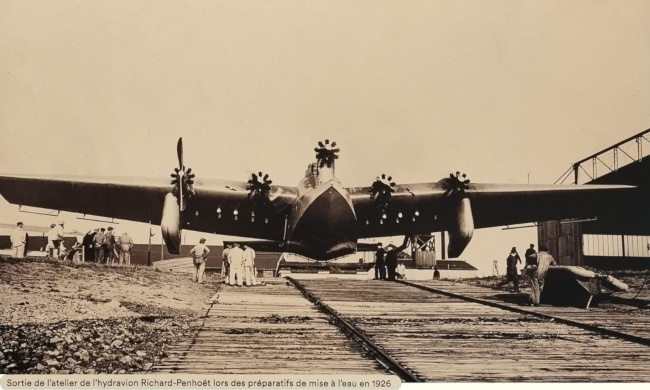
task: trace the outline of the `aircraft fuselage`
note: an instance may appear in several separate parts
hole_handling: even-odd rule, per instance
[[[318,260],[328,260],[357,252],[358,226],[352,202],[349,195],[338,179],[334,175],[333,168],[324,167],[317,170],[310,166],[303,181],[299,182],[299,195],[292,207],[285,231],[286,235],[285,240],[287,251],[297,253]]]

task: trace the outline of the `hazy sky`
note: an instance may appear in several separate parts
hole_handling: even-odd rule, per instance
[[[342,147],[336,173],[345,185],[369,185],[378,174],[389,173],[402,183],[435,181],[460,169],[476,182],[552,183],[576,160],[650,127],[650,2],[646,1],[360,1],[0,1],[0,172],[11,173],[141,176],[167,176],[176,164],[175,147],[177,137],[184,137],[186,162],[199,176],[245,181],[250,171],[270,172],[275,184],[295,185],[313,157],[315,143],[327,137]],[[481,264],[504,258],[514,244],[523,250],[535,236],[534,228],[505,234],[499,229],[489,232],[477,231],[464,257]],[[1,221],[29,220],[2,200],[0,204]],[[147,229],[138,224],[136,237]],[[41,218],[36,222],[47,225],[51,219]]]

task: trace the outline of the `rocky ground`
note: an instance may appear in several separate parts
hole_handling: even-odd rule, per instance
[[[166,347],[180,338],[194,331],[201,324],[200,315],[217,291],[219,279],[208,274],[203,286],[191,282],[191,275],[158,271],[149,267],[111,267],[93,264],[77,264],[35,258],[21,259],[1,258],[0,263],[0,324],[1,350],[0,373],[122,373],[145,372],[164,357]]]

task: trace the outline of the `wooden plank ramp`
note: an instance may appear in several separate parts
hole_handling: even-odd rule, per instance
[[[438,280],[432,281],[408,281],[411,283],[434,288],[453,293],[495,302],[517,308],[524,308],[528,311],[560,317],[636,336],[650,341],[650,311],[632,307],[616,310],[607,310],[597,307],[592,307],[588,309],[572,307],[564,307],[545,305],[537,306],[525,306],[520,303],[514,303],[508,299],[510,294],[504,291],[499,291],[488,288],[450,281]]]
[[[374,360],[366,356],[366,352],[355,342],[349,340],[330,322],[328,317],[320,312],[284,279],[266,278],[257,280],[264,282],[265,286],[241,287],[224,286],[218,293],[217,302],[206,310],[201,329],[193,335],[170,347],[167,358],[153,369],[158,372],[237,374],[283,373],[370,374],[374,373],[385,374],[389,373]]]
[[[403,284],[370,280],[348,280],[326,279],[322,280],[302,280],[302,284],[321,300],[363,331],[367,337],[419,377],[428,381],[490,381],[583,382],[633,382],[650,381],[647,364],[650,359],[649,347],[528,315],[524,315],[417,289]]]

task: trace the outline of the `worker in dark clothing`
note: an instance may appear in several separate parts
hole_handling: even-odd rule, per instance
[[[517,252],[516,247],[513,247],[509,255],[506,260],[507,264],[507,268],[506,279],[496,285],[497,289],[508,283],[513,282],[514,288],[515,289],[511,291],[518,293],[519,291],[519,284],[517,266],[517,262],[521,264],[521,259]]]
[[[433,280],[434,279],[440,279],[440,273],[437,267],[438,266],[434,266]]]
[[[392,244],[388,246],[388,250],[385,257],[385,263],[387,271],[387,276],[389,281],[395,281],[396,277],[396,270],[398,262],[397,257],[398,253],[405,249],[409,242],[408,237],[405,237],[404,243],[400,247],[396,247]]]
[[[385,258],[387,250],[383,249],[382,243],[378,243],[378,249],[375,254],[376,258],[375,265],[375,280],[385,280],[386,278]]]
[[[535,246],[534,244],[530,244],[530,248],[526,250],[525,255],[526,262],[526,266],[535,265],[537,264],[537,259],[536,252],[534,248]]]
[[[97,233],[99,229],[91,230],[83,237],[82,243],[84,250],[84,262],[91,262],[95,259],[93,238]]]

